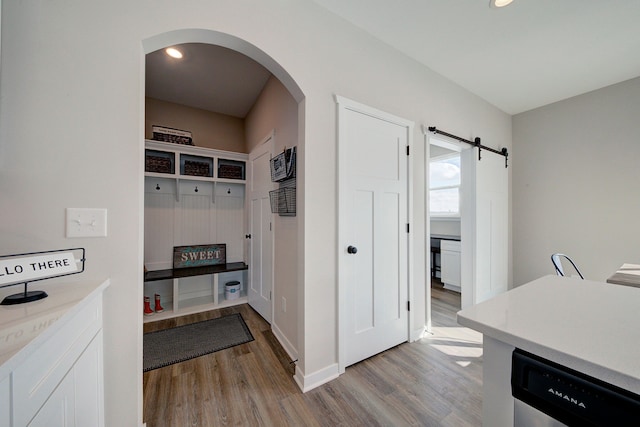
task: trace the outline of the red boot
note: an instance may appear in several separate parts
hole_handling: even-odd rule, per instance
[[[147,316],[153,315],[154,313],[151,308],[150,305],[150,298],[145,296],[144,299],[144,315]]]
[[[158,313],[163,312],[164,310],[160,303],[160,296],[159,294],[155,294],[155,312]]]

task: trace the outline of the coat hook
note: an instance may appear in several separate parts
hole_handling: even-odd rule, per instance
[[[156,188],[156,190],[160,190],[160,188],[159,184],[156,184],[155,190]]]
[[[195,190],[193,190],[197,193],[199,191],[197,186],[195,186]]]
[[[231,192],[230,188],[228,188],[227,193],[227,194],[231,194]]]

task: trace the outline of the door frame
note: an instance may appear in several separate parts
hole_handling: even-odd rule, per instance
[[[346,233],[347,213],[344,207],[348,206],[345,182],[347,176],[346,151],[346,131],[344,127],[344,112],[350,110],[393,123],[406,128],[407,134],[407,146],[410,153],[412,149],[414,122],[371,107],[335,94],[335,101],[338,107],[336,124],[337,132],[337,190],[338,196],[337,209],[338,229],[336,253],[337,277],[337,321],[338,343],[338,371],[340,375],[345,372],[347,358],[346,353],[346,318],[347,314],[346,299],[346,290],[348,286],[343,258],[347,248]],[[410,306],[414,306],[413,277],[413,229],[413,185],[412,181],[413,171],[411,156],[407,157],[407,221],[410,225],[407,240],[407,258],[406,262],[407,276],[407,298]],[[408,311],[407,341],[411,341],[414,320],[411,311]]]
[[[431,254],[430,250],[431,228],[431,218],[429,202],[430,181],[429,176],[429,164],[431,157],[431,145],[438,145],[460,153],[461,161],[460,209],[461,265],[461,282],[469,282],[469,278],[473,279],[473,264],[474,260],[473,251],[475,236],[475,208],[475,189],[474,185],[475,175],[475,169],[473,161],[473,147],[445,136],[435,136],[423,126],[423,132],[425,140],[425,181],[425,218],[426,246],[425,275],[427,279],[425,285],[425,329],[428,333],[432,333],[431,276]],[[461,291],[469,291],[470,288],[461,286]]]
[[[478,160],[478,151],[477,147],[458,142],[443,135],[433,136],[426,126],[422,126],[426,145],[425,154],[425,216],[427,224],[427,237],[431,236],[429,202],[429,165],[430,147],[432,139],[448,142],[461,147],[461,165],[462,171],[461,194],[461,286],[462,293],[461,304],[463,309],[487,299],[478,295],[478,286],[480,278],[478,261],[479,245],[485,244],[485,239],[478,235],[482,225],[478,223],[481,217],[478,211],[478,199],[482,199],[482,194],[478,189],[488,177],[481,170],[480,162],[495,161],[494,157],[487,157],[491,160]],[[427,331],[431,333],[431,289],[429,280],[425,295],[426,299],[425,324]],[[426,249],[425,272],[430,279],[429,273],[431,266],[430,251]],[[508,290],[508,284],[506,279],[502,282],[498,283],[499,289],[495,294]],[[496,163],[496,167],[505,167]],[[509,226],[502,223],[503,228]],[[492,269],[495,264],[490,262]],[[507,190],[507,202],[509,195]],[[505,232],[508,237],[508,229]],[[493,233],[489,240],[493,239]]]
[[[271,319],[266,319],[271,326],[273,323],[273,319],[275,295],[275,245],[274,214],[271,213],[270,219],[272,235],[271,244],[271,301]],[[245,210],[247,229],[252,235],[251,220],[251,195],[253,184],[254,176],[251,168],[248,168],[247,178],[248,178],[245,188]],[[260,149],[266,144],[270,144],[268,150],[271,158],[275,147],[275,128],[268,135],[262,138],[248,154],[247,162],[251,163],[251,156],[256,150]],[[250,260],[251,252],[251,248],[254,239],[250,238],[250,242],[245,249],[245,259]],[[249,299],[251,276],[251,270],[247,275],[247,303]],[[274,191],[276,185],[271,181],[267,187]],[[260,270],[260,276],[264,277],[264,270]],[[252,269],[251,264],[248,269]]]

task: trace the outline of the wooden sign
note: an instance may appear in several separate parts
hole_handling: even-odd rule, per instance
[[[184,246],[174,247],[173,268],[180,268],[197,267],[222,264],[226,264],[226,244],[211,244],[205,245]]]
[[[169,142],[172,143],[186,145],[193,145],[192,133],[188,131],[153,125],[152,128],[153,139],[157,141]]]

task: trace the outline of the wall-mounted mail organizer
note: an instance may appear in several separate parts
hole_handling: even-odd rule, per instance
[[[279,189],[269,192],[272,213],[277,213],[281,216],[296,216],[296,146],[285,150],[271,159],[271,181],[279,183]]]
[[[281,216],[296,216],[296,189],[295,185],[291,187],[283,187],[269,192],[272,213],[277,213]]]
[[[296,147],[283,149],[283,152],[270,159],[271,169],[271,176],[272,182],[279,182],[296,177]]]
[[[23,284],[24,288],[23,292],[10,295],[4,298],[0,305],[11,305],[25,303],[42,299],[48,296],[46,292],[40,290],[36,291],[27,291],[28,284],[32,282],[80,273],[84,271],[86,258],[84,248],[73,248],[49,251],[0,256],[0,288]]]

